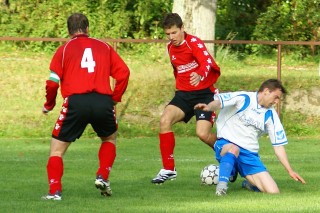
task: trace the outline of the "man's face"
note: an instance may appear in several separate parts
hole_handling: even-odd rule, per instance
[[[266,108],[268,108],[278,103],[279,103],[280,99],[281,99],[282,93],[280,89],[277,89],[273,91],[271,91],[267,88],[263,91],[262,95],[263,94],[260,105]]]
[[[165,28],[165,33],[167,37],[173,45],[178,46],[179,46],[184,39],[184,29],[183,27],[179,28],[175,25],[170,28],[166,29]]]

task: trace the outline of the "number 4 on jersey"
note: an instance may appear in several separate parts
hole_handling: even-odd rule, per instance
[[[88,73],[90,73],[94,72],[94,68],[96,64],[94,60],[93,59],[92,49],[90,48],[86,48],[84,51],[81,62],[81,68],[86,68],[88,69]]]

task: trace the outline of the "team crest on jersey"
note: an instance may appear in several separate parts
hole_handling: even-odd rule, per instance
[[[284,131],[282,130],[277,132],[276,131],[276,136],[277,140],[283,140],[285,137]]]
[[[173,55],[172,54],[171,59],[172,61],[176,59],[177,58]]]
[[[224,100],[232,98],[231,97],[231,95],[227,93],[225,94],[220,94],[223,98]]]

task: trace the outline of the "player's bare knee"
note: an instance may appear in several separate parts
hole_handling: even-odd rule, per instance
[[[196,134],[200,140],[206,143],[208,142],[210,135],[207,133],[197,131]]]
[[[160,131],[163,131],[161,130],[165,131],[169,129],[171,129],[171,121],[165,117],[162,116],[160,119]]]
[[[237,146],[233,144],[232,143],[228,152],[232,153],[233,154],[236,156],[238,156],[240,152],[240,148]]]

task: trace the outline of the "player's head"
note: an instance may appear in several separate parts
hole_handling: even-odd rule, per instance
[[[286,90],[280,81],[276,79],[269,79],[262,83],[258,91],[259,94],[258,95],[259,104],[264,107],[270,107],[275,104],[279,103],[280,100],[282,95],[284,95],[288,92]]]
[[[162,23],[164,31],[165,31],[166,37],[170,40],[173,45],[177,46],[181,44],[181,42],[183,42],[185,34],[184,33],[184,29],[182,20],[180,16],[176,13],[170,13],[166,15]]]
[[[88,32],[89,22],[86,16],[80,13],[75,13],[68,17],[67,24],[69,35],[82,34],[87,34]]]
[[[162,23],[163,28],[165,29],[169,29],[174,26],[178,27],[176,28],[181,28],[183,27],[183,23],[181,17],[176,13],[171,13],[167,14],[164,18],[164,19]]]

